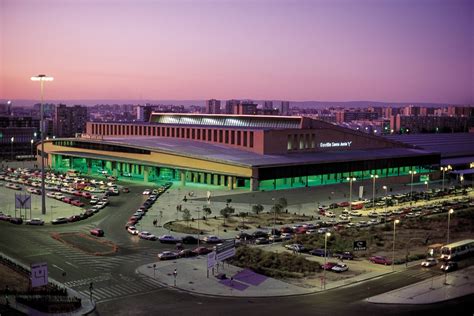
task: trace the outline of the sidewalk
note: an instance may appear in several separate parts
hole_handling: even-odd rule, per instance
[[[240,268],[232,265],[221,263],[219,267],[214,269],[214,276],[211,269],[207,275],[207,256],[197,256],[199,257],[165,261],[160,261],[141,266],[137,268],[136,272],[159,281],[165,286],[204,295],[217,296],[258,297],[289,296],[307,294],[323,291],[322,285],[315,287],[301,287],[255,273],[247,269]],[[377,271],[359,275],[352,278],[326,283],[326,290],[348,285],[378,277],[392,272],[389,268],[384,271]],[[221,273],[226,274],[226,279],[220,281],[216,276]],[[173,273],[176,268],[177,273],[176,280]],[[156,265],[155,269],[152,265]]]
[[[449,273],[445,276],[439,276],[389,292],[366,299],[369,303],[386,304],[428,304],[440,302],[468,295],[474,293],[474,265],[461,270]]]

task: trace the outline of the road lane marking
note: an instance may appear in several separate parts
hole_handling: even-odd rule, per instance
[[[67,261],[65,261],[65,263],[70,265],[76,268],[77,268],[79,267]]]

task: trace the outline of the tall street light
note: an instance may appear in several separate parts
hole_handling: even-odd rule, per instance
[[[41,211],[43,215],[46,214],[45,186],[45,182],[44,149],[44,138],[45,134],[44,113],[44,82],[49,81],[53,81],[53,77],[42,74],[35,76],[31,77],[31,81],[40,81],[40,92],[41,96],[40,111],[40,120],[41,124],[40,128],[41,150],[41,194],[42,202]]]
[[[444,193],[445,183],[445,172],[449,170],[452,170],[452,168],[449,164],[448,166],[442,167],[440,169],[442,172],[442,189]]]
[[[33,146],[34,140],[32,139],[30,140],[31,148],[31,158],[33,158]]]
[[[379,176],[376,174],[371,174],[371,178],[373,179],[373,200],[372,198],[373,204],[373,211],[375,211],[375,182],[376,180]]]
[[[395,251],[395,247],[396,229],[396,225],[400,223],[400,219],[399,221],[398,219],[394,221],[393,228],[393,241],[392,258],[392,271],[394,271],[394,263]]]
[[[450,242],[450,218],[452,213],[453,215],[454,211],[453,209],[449,209],[448,214],[448,218],[447,235],[447,244],[451,243]]]
[[[385,190],[384,208],[385,222],[386,224],[387,220],[387,195],[388,187],[384,185],[382,188]]]
[[[325,235],[325,240],[324,257],[324,278],[323,276],[324,282],[324,288],[326,288],[326,276],[325,278],[326,272],[327,254],[327,240],[331,235],[331,233],[330,232],[326,232]]]
[[[415,174],[417,174],[417,172],[415,171],[410,170],[409,173],[411,176],[410,194],[410,205],[412,204],[413,200],[413,179]]]
[[[11,140],[11,158],[12,162],[14,160],[13,155],[13,149],[14,137],[11,137],[10,142]]]
[[[349,212],[353,211],[352,210],[352,182],[356,180],[356,178],[354,177],[349,177],[348,176],[347,181],[349,181],[350,185],[350,190],[349,194],[350,192],[349,201]]]
[[[428,194],[429,188],[429,182],[428,181],[424,181],[424,183],[426,186],[426,191]]]

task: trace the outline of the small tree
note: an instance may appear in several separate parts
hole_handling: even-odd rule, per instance
[[[248,215],[247,212],[240,212],[239,215],[242,219],[242,227],[245,227],[245,219],[247,216]]]
[[[288,206],[288,202],[286,198],[282,197],[278,199],[277,204],[279,204],[280,205],[282,210],[284,209]]]
[[[191,214],[189,210],[188,209],[184,209],[185,210],[182,210],[182,216],[183,220],[188,224],[189,227],[189,222],[191,218]]]
[[[227,206],[225,208],[220,211],[220,213],[223,217],[224,221],[224,225],[223,223],[224,227],[226,224],[225,220],[232,214],[235,212],[235,209],[231,207]]]
[[[253,212],[257,215],[264,210],[264,209],[263,205],[259,204],[255,204],[257,205],[253,205],[252,208],[252,212]]]
[[[203,206],[203,210],[202,208],[204,214],[206,217],[207,220],[207,216],[208,216],[212,213],[211,209],[207,206]]]

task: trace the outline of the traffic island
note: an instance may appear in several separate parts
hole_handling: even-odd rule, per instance
[[[81,233],[77,232],[68,232],[66,233],[52,233],[51,236],[52,238],[64,243],[69,246],[73,247],[89,254],[99,256],[103,256],[115,254],[118,250],[118,246],[110,241],[101,239]]]

